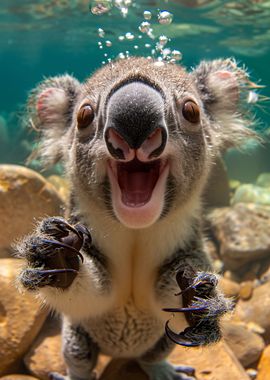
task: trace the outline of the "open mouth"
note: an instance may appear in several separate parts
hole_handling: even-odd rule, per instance
[[[122,196],[122,202],[126,205],[130,207],[139,207],[145,205],[150,199],[154,188],[158,180],[159,176],[161,163],[160,160],[155,161],[147,163],[143,163],[136,159],[135,159],[130,162],[126,163],[117,163],[117,177],[119,186],[121,190]]]
[[[149,220],[157,217],[161,212],[163,207],[166,182],[169,170],[169,166],[167,160],[160,159],[147,162],[141,162],[136,158],[128,162],[121,162],[113,160],[108,160],[108,175],[110,180],[112,196],[112,202],[115,213],[126,224],[130,225],[130,220],[133,220],[131,224],[138,219],[140,225],[145,223]]]

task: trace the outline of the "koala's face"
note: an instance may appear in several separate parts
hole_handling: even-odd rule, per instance
[[[133,59],[116,63],[100,70],[83,85],[76,84],[76,90],[72,96],[66,96],[72,86],[60,86],[43,90],[39,95],[36,108],[42,123],[57,123],[58,112],[67,112],[70,125],[65,133],[65,145],[60,148],[73,182],[73,186],[110,215],[129,228],[146,228],[175,209],[183,206],[185,202],[201,193],[213,157],[216,153],[222,140],[222,118],[229,118],[230,114],[236,110],[235,104],[239,97],[238,91],[237,74],[225,69],[224,60],[222,69],[205,65],[198,68],[196,73],[187,73],[181,68],[170,64],[159,66],[144,59]],[[223,140],[226,141],[227,133],[223,133]]]

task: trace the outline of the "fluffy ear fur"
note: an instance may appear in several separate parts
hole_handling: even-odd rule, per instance
[[[38,154],[46,164],[51,164],[55,163],[62,158],[67,148],[67,139],[69,127],[72,121],[72,116],[74,105],[80,89],[80,84],[74,77],[67,75],[66,75],[46,79],[37,86],[30,95],[27,106],[28,112],[28,117],[33,128],[40,132],[41,136],[41,141],[38,150]]]
[[[220,150],[224,150],[229,147],[238,146],[248,138],[257,138],[257,134],[249,128],[252,124],[252,120],[249,114],[247,99],[249,90],[260,87],[250,81],[248,74],[243,68],[239,68],[234,60],[230,59],[220,59],[209,62],[204,61],[193,71],[192,75],[204,105],[206,111],[210,117],[212,126],[213,136],[215,146]]]

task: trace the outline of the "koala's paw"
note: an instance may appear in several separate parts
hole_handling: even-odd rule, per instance
[[[178,271],[176,278],[177,282],[181,290],[176,296],[181,295],[183,300],[183,307],[179,308],[167,308],[162,310],[169,312],[176,313],[180,312],[185,314],[187,320],[190,326],[186,328],[183,332],[177,333],[173,332],[169,327],[169,320],[165,326],[165,331],[168,337],[177,344],[189,347],[196,346],[202,346],[216,342],[221,339],[220,319],[224,314],[232,310],[232,302],[224,297],[216,288],[218,282],[218,278],[214,273],[200,272],[193,272],[193,276],[187,276],[184,271]]]
[[[22,285],[29,290],[35,290],[44,286],[48,286],[65,289],[69,287],[79,272],[80,260],[83,262],[83,257],[80,251],[84,243],[91,243],[91,237],[87,228],[80,224],[72,226],[62,218],[58,217],[52,217],[44,219],[38,227],[36,233],[27,237],[24,241],[17,246],[18,256],[23,258],[27,261],[27,266],[20,274],[19,279]]]

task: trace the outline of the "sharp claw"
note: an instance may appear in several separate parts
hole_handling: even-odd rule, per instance
[[[86,235],[91,242],[92,240],[92,239],[88,229],[83,225],[81,224],[76,224],[74,228],[74,229],[81,238],[84,239],[84,235]]]
[[[189,339],[185,336],[185,332],[186,330],[191,328],[187,328],[185,331],[178,334],[177,334],[170,329],[168,325],[169,323],[169,321],[167,321],[165,325],[165,332],[169,339],[170,339],[175,343],[182,346],[189,347],[195,347],[200,346],[204,344],[204,342],[195,342]]]
[[[65,248],[72,251],[74,253],[79,256],[83,264],[84,259],[82,254],[75,248],[69,245],[62,242],[59,242],[55,240],[43,239],[45,238],[41,239],[42,242],[49,245],[53,245],[57,247],[58,248]],[[53,253],[52,254],[53,256]]]
[[[207,310],[207,305],[203,305],[205,306],[194,306],[179,308],[163,308],[162,310],[166,312],[187,312],[202,311]]]
[[[78,271],[74,269],[68,268],[64,269],[57,269],[39,270],[35,270],[35,273],[39,275],[43,275],[47,276],[57,274],[66,273],[70,272],[73,273],[78,274]]]

